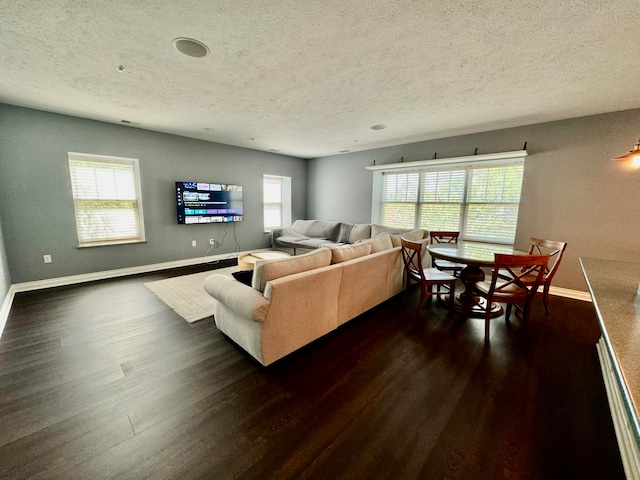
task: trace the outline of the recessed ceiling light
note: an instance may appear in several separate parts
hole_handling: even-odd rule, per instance
[[[115,67],[118,72],[123,73],[126,71],[125,67],[123,65],[119,65]]]
[[[208,47],[201,42],[196,40],[184,37],[180,37],[173,39],[172,44],[177,50],[185,55],[192,57],[199,58],[204,57],[208,55],[209,51]]]
[[[379,124],[369,127],[373,130],[381,130],[386,128],[386,125],[382,124]]]

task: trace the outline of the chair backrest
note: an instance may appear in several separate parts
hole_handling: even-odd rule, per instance
[[[542,280],[544,273],[544,268],[549,261],[550,256],[548,254],[538,255],[524,255],[502,254],[495,253],[494,258],[495,260],[490,289],[490,293],[517,296],[527,296],[536,292]],[[530,277],[535,274],[535,280],[533,283],[529,281],[524,281],[526,277]],[[509,280],[505,281],[504,270],[508,273]]]
[[[544,272],[543,281],[551,281],[557,270],[567,245],[567,243],[558,241],[547,240],[531,237],[530,242],[529,254],[532,255],[549,254],[550,260],[548,264],[544,267]]]
[[[409,277],[410,276],[417,280],[422,280],[424,276],[424,272],[422,264],[422,257],[421,253],[422,247],[422,243],[409,240],[401,237],[402,254],[405,267],[405,271]]]
[[[458,243],[458,240],[460,233],[459,231],[429,231],[430,241],[431,244],[438,243]]]

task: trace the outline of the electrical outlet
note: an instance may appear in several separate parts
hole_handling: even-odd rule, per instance
[[[210,239],[209,240],[209,244],[212,245],[216,245],[216,241],[212,238]]]
[[[197,245],[197,244],[196,240],[192,240],[192,247],[196,247]]]
[[[44,260],[44,263],[50,263],[52,262],[52,258],[51,255],[45,255],[43,256]]]

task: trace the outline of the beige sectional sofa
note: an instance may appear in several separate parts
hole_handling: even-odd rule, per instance
[[[372,239],[366,239],[356,244],[319,248],[306,254],[281,259],[259,260],[255,264],[251,287],[225,275],[212,273],[204,282],[205,290],[217,300],[214,309],[215,323],[220,330],[262,364],[268,365],[336,329],[343,324],[402,291],[403,281],[403,265],[399,243],[399,238],[385,233]],[[422,238],[424,232],[417,231],[405,234],[415,239]]]

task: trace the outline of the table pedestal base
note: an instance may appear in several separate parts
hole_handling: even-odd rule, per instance
[[[460,272],[460,278],[466,289],[458,295],[454,302],[454,309],[466,317],[484,318],[487,310],[487,300],[479,296],[474,292],[473,287],[477,282],[484,281],[485,277],[484,271],[480,267],[468,265]],[[491,317],[496,317],[502,315],[503,309],[499,304],[495,303],[490,305]]]

